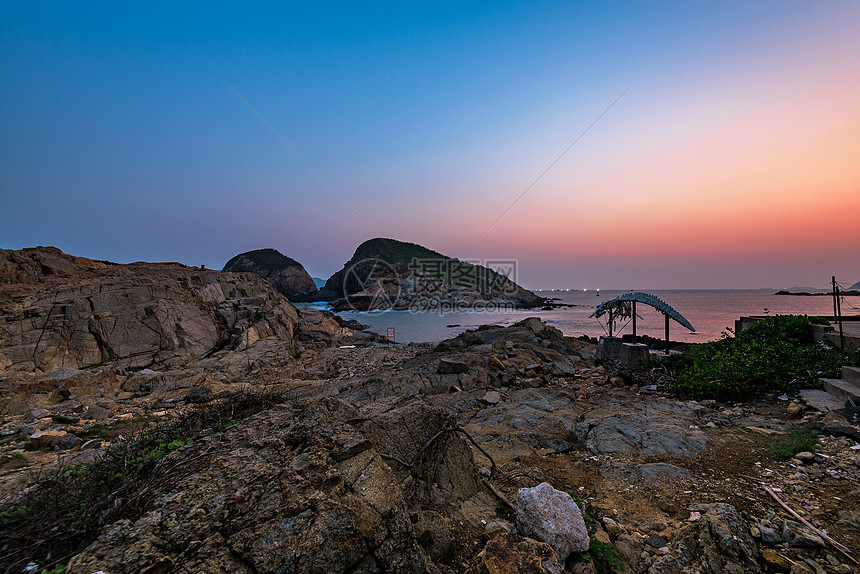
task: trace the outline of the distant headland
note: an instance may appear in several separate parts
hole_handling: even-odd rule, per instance
[[[817,292],[813,293],[804,291],[794,292],[789,291],[785,290],[782,290],[775,293],[775,295],[804,296],[823,296],[832,297],[834,293],[830,292]],[[860,296],[860,290],[849,290],[845,291],[839,291],[839,294],[845,296]]]

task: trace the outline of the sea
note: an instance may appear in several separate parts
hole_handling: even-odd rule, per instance
[[[489,324],[507,326],[529,317],[538,317],[562,331],[564,335],[597,337],[608,334],[604,316],[600,321],[590,316],[601,302],[614,298],[628,291],[594,290],[538,290],[536,294],[570,306],[546,309],[480,311],[472,310],[442,313],[435,311],[412,312],[391,310],[360,312],[339,312],[338,315],[347,320],[356,320],[368,326],[370,330],[385,336],[393,329],[394,340],[401,343],[418,342],[438,342],[455,336],[467,330]],[[696,330],[692,332],[674,321],[670,321],[670,340],[697,343],[719,339],[722,334],[734,329],[735,321],[742,316],[761,316],[782,314],[833,315],[833,301],[831,296],[797,296],[775,295],[775,289],[723,290],[656,290],[648,292],[662,299],[687,319]],[[663,338],[665,330],[664,315],[657,310],[642,304],[637,304],[637,334]],[[614,335],[632,333],[632,325],[629,320],[616,322]],[[848,307],[843,302],[842,314],[859,314],[853,307],[860,307],[860,298],[853,297]],[[309,304],[308,306],[325,309],[325,304]]]

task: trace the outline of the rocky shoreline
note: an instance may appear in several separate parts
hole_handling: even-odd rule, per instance
[[[145,488],[118,500],[125,513],[102,524],[68,556],[48,558],[37,544],[27,556],[10,536],[0,543],[0,571],[21,571],[30,559],[43,568],[54,558],[74,573],[113,572],[611,572],[613,564],[633,573],[730,572],[856,573],[860,538],[860,434],[838,404],[771,397],[739,404],[684,400],[662,392],[662,370],[623,370],[596,361],[594,344],[567,337],[534,317],[508,327],[482,327],[436,345],[387,346],[321,312],[295,308],[258,277],[167,265],[107,266],[32,253],[18,256],[15,280],[0,287],[0,505],[10,510],[60,467],[100,460],[147,429],[162,428],[202,409],[226,405],[247,393],[277,394],[279,403],[221,428],[202,429],[158,460]],[[587,538],[567,549],[524,517],[538,490],[547,497],[576,498]],[[816,451],[782,460],[770,448],[791,429],[818,428]],[[51,268],[65,267],[27,284],[19,279]],[[849,549],[845,555],[828,538]]]

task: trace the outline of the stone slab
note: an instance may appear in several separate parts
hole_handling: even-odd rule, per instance
[[[812,389],[804,389],[799,392],[802,399],[811,407],[821,412],[838,411],[844,408],[845,399],[840,399],[834,395],[824,390]]]

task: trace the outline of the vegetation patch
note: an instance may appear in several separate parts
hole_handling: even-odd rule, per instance
[[[123,518],[134,519],[143,514],[173,478],[162,462],[171,452],[190,445],[196,440],[231,427],[239,421],[290,399],[285,393],[244,393],[187,413],[175,421],[140,430],[127,440],[115,442],[99,459],[86,463],[63,467],[38,479],[32,487],[19,497],[0,501],[0,572],[21,572],[31,562],[51,572],[62,572],[61,565],[92,542],[105,526]],[[116,429],[94,425],[88,432],[112,434]]]
[[[669,386],[683,395],[722,400],[740,400],[771,391],[794,393],[801,386],[817,386],[820,377],[838,377],[840,367],[845,364],[860,364],[860,351],[838,349],[825,342],[815,342],[812,337],[806,316],[778,315],[755,323],[747,330],[733,335],[724,332],[720,340],[693,346],[679,356],[673,357],[664,364],[674,375]]]
[[[620,571],[626,570],[624,564],[620,561],[618,551],[611,545],[600,541],[595,538],[591,538],[590,545],[587,556],[594,560],[605,564],[615,570]]]
[[[353,263],[365,259],[378,259],[392,264],[399,263],[409,263],[414,259],[448,259],[446,256],[417,244],[384,238],[375,238],[362,243],[356,250],[352,259]]]
[[[272,248],[265,248],[240,254],[230,259],[225,265],[223,269],[225,271],[229,269],[241,258],[249,259],[260,269],[270,273],[274,273],[286,268],[293,267],[301,267],[300,263]]]
[[[806,425],[795,429],[791,429],[786,432],[787,436],[775,438],[770,446],[770,451],[777,459],[786,460],[793,458],[797,454],[801,452],[814,452],[818,445],[818,435],[812,425]]]

